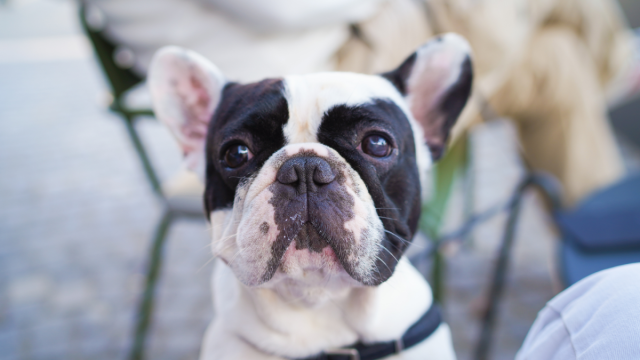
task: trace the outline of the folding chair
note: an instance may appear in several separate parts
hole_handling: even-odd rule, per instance
[[[593,273],[613,267],[640,261],[640,172],[625,178],[613,185],[593,194],[572,209],[564,209],[561,204],[561,191],[557,181],[548,175],[538,174],[530,174],[522,181],[509,205],[510,212],[493,276],[489,296],[490,302],[482,320],[481,336],[476,349],[476,359],[480,360],[487,359],[500,299],[505,282],[509,258],[519,214],[521,196],[528,187],[537,186],[548,199],[552,209],[553,218],[560,233],[560,240],[558,246],[558,257],[559,267],[564,285],[568,287]]]
[[[133,344],[129,354],[129,359],[143,359],[145,342],[152,315],[155,290],[162,263],[163,246],[170,226],[176,220],[182,218],[195,218],[205,220],[202,202],[203,187],[199,180],[192,174],[184,172],[162,183],[153,167],[148,153],[136,129],[136,122],[143,117],[153,117],[151,108],[138,108],[131,104],[130,97],[143,83],[143,79],[130,69],[131,64],[121,58],[122,54],[127,55],[124,50],[104,36],[105,19],[99,10],[81,2],[80,7],[80,19],[82,27],[93,47],[97,58],[111,88],[113,100],[108,108],[122,118],[128,135],[152,190],[162,205],[162,214],[152,239],[147,261],[146,283],[137,309]]]

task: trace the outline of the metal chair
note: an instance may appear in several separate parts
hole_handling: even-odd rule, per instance
[[[112,99],[109,109],[121,117],[130,140],[141,164],[152,191],[160,201],[162,208],[162,214],[153,235],[147,260],[147,267],[145,287],[137,308],[134,333],[134,341],[129,353],[129,359],[143,359],[145,342],[152,316],[155,290],[162,263],[163,249],[169,228],[175,220],[183,218],[195,218],[204,220],[202,200],[203,186],[194,175],[184,172],[166,181],[162,182],[155,171],[148,153],[136,128],[136,122],[143,117],[153,117],[153,112],[150,107],[137,107],[131,103],[130,98],[135,90],[139,92],[144,80],[131,70],[131,53],[117,45],[104,36],[105,18],[99,10],[81,2],[79,11],[81,25],[92,45],[99,63],[111,88]]]
[[[526,189],[534,186],[539,188],[549,201],[552,209],[553,218],[560,233],[560,239],[558,247],[558,262],[565,287],[569,287],[580,280],[596,272],[613,267],[640,261],[640,173],[626,177],[615,184],[593,194],[572,209],[564,209],[561,204],[561,190],[557,181],[547,174],[529,174],[521,183],[508,205],[509,215],[490,287],[489,297],[490,301],[482,320],[481,334],[476,350],[476,359],[480,360],[487,359],[493,334],[493,330],[508,269],[508,264],[517,223],[522,195]]]

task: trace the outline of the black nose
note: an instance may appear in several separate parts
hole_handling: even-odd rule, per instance
[[[298,157],[287,160],[280,168],[276,177],[279,183],[292,186],[296,189],[298,194],[317,191],[318,187],[331,183],[335,179],[335,175],[329,164],[324,159],[317,157],[308,157]]]

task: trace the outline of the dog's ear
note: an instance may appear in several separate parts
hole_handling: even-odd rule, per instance
[[[148,84],[152,97],[155,116],[168,127],[177,140],[183,152],[187,167],[195,172],[204,180],[205,159],[204,155],[207,131],[214,112],[220,100],[225,83],[225,79],[217,67],[199,54],[173,46],[161,48],[155,55],[149,68]]]
[[[471,93],[473,76],[470,47],[465,39],[455,34],[445,34],[426,43],[408,58],[395,70],[381,75],[392,82],[405,99],[413,116],[422,127],[424,131],[424,138],[430,150],[434,160],[440,158],[446,146],[450,131],[465,105]]]

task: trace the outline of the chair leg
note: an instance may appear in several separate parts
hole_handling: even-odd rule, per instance
[[[504,287],[509,258],[513,242],[515,237],[515,233],[521,207],[522,198],[525,190],[530,186],[536,184],[536,179],[535,175],[530,175],[521,182],[509,207],[509,214],[503,237],[503,238],[492,281],[489,296],[489,304],[483,316],[480,337],[476,349],[475,360],[487,360],[493,336],[493,332],[501,296]]]
[[[142,360],[144,357],[144,352],[145,342],[151,320],[153,310],[155,289],[162,262],[162,252],[169,228],[174,218],[173,214],[169,210],[165,210],[159,223],[157,226],[151,246],[151,250],[146,279],[145,289],[139,304],[136,315],[136,324],[134,342],[129,355],[129,359],[134,360]]]
[[[127,130],[128,134],[141,161],[147,177],[152,186],[153,191],[158,195],[162,196],[162,190],[161,186],[160,181],[153,167],[150,159],[135,128],[134,120],[132,116],[125,115],[125,123]]]

